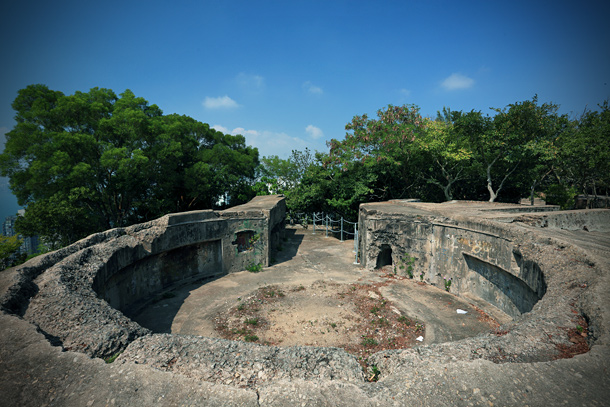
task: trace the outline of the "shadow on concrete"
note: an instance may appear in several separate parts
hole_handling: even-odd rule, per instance
[[[272,252],[272,264],[274,265],[283,263],[289,261],[295,257],[302,242],[303,242],[304,236],[303,234],[297,234],[295,228],[286,228],[285,231],[284,238],[280,242],[279,246],[275,248]]]
[[[132,310],[132,312],[124,312],[125,315],[142,326],[149,329],[155,333],[171,333],[172,325],[175,317],[193,290],[194,290],[223,276],[196,280],[192,282],[172,287],[162,293],[158,293],[145,306],[141,306],[138,310]]]

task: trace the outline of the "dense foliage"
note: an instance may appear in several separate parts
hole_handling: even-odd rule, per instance
[[[18,236],[14,236],[8,237],[0,235],[0,270],[10,267],[24,260],[24,259],[20,258],[25,256],[19,256],[18,251],[22,244],[22,242]]]
[[[423,117],[416,105],[388,106],[378,111],[376,119],[357,115],[347,125],[344,139],[328,141],[329,153],[294,150],[289,158],[265,157],[259,162],[257,149],[246,146],[244,137],[223,134],[187,116],[164,115],[159,108],[128,90],[118,96],[110,90],[97,88],[67,96],[42,85],[32,85],[20,91],[13,104],[17,124],[7,135],[5,150],[0,156],[0,173],[10,177],[12,190],[26,210],[26,215],[18,220],[17,229],[22,235],[39,234],[51,245],[65,245],[94,232],[153,219],[167,213],[216,207],[245,202],[255,194],[285,194],[289,210],[300,212],[326,211],[338,213],[352,220],[356,220],[359,205],[364,202],[412,198],[435,202],[457,199],[515,202],[521,198],[544,195],[548,202],[570,207],[577,193],[607,196],[610,189],[610,107],[607,102],[575,119],[559,114],[557,105],[538,102],[537,97],[493,110],[491,116],[478,111],[455,111],[445,108],[434,118]]]
[[[398,107],[391,105],[377,112],[377,118],[371,119],[366,115],[356,116],[346,126],[345,139],[329,141],[329,154],[317,153],[296,182],[281,189],[286,195],[289,209],[306,212],[317,211],[335,212],[356,220],[359,204],[365,202],[412,198],[436,202],[456,199],[516,202],[521,198],[542,195],[550,202],[570,207],[576,194],[607,195],[610,190],[610,109],[607,102],[601,105],[599,111],[586,111],[580,118],[571,120],[565,115],[558,114],[558,105],[537,102],[536,96],[530,100],[514,103],[502,109],[492,109],[493,115],[486,115],[479,111],[461,112],[444,108],[434,119],[422,117],[417,106],[409,105]],[[274,159],[273,168],[295,165],[298,151],[287,160]],[[265,178],[270,183],[284,176],[279,172],[268,171]]]
[[[174,114],[164,115],[160,109],[128,90],[117,96],[112,90],[95,88],[86,93],[80,92],[68,96],[41,85],[32,85],[20,90],[12,106],[16,112],[16,125],[6,136],[5,150],[0,156],[0,172],[10,178],[10,185],[20,204],[26,207],[25,217],[18,219],[17,228],[24,235],[39,234],[51,245],[65,245],[94,232],[153,219],[170,212],[211,208],[224,202],[239,203],[249,200],[253,196],[252,185],[258,163],[258,150],[246,145],[244,137],[223,134],[189,117]]]

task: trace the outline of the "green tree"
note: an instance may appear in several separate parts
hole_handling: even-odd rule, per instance
[[[22,241],[16,236],[7,237],[0,234],[0,271],[12,265],[11,258],[17,254],[19,249],[22,245]]]
[[[551,103],[539,103],[536,95],[532,99],[509,105],[504,109],[494,109],[499,113],[493,118],[500,138],[508,146],[504,150],[508,156],[507,160],[522,169],[518,174],[523,186],[528,188],[530,199],[533,205],[535,189],[552,171],[557,150],[555,140],[567,129],[569,122],[566,116],[557,115],[558,106]]]
[[[152,219],[169,212],[211,208],[221,202],[247,200],[253,193],[250,188],[258,161],[258,150],[246,145],[243,136],[224,135],[189,117],[176,115],[164,115],[160,109],[128,90],[118,96],[110,90],[94,88],[86,93],[80,92],[67,96],[41,85],[32,85],[19,91],[14,103],[16,125],[7,135],[5,150],[0,156],[0,173],[10,177],[11,188],[20,204],[27,207],[25,217],[17,222],[17,227],[24,235],[39,234],[54,247],[64,245],[97,231]]]
[[[351,171],[362,165],[372,176],[368,177],[366,189],[370,190],[369,196],[375,201],[405,197],[418,194],[417,184],[421,181],[419,168],[421,164],[421,158],[417,153],[417,144],[415,140],[421,137],[425,131],[425,120],[421,115],[417,106],[413,105],[406,105],[399,107],[388,105],[388,107],[377,111],[377,119],[369,119],[367,115],[355,116],[346,126],[347,133],[344,140],[339,141],[334,139],[329,142],[330,152],[326,165],[333,165],[340,166],[343,171]]]
[[[537,96],[532,99],[508,105],[505,109],[493,109],[496,113],[495,117],[485,116],[480,112],[472,111],[468,113],[457,112],[454,116],[454,127],[458,134],[467,140],[474,159],[473,166],[481,175],[485,182],[490,202],[495,202],[501,192],[509,186],[513,189],[509,198],[515,200],[526,193],[532,193],[540,181],[547,176],[553,157],[553,142],[566,122],[557,115],[557,106],[552,104],[538,104]]]
[[[454,130],[452,110],[443,107],[443,113],[438,112],[436,120],[426,120],[426,129],[421,138],[417,139],[419,152],[425,157],[427,171],[423,172],[427,182],[440,188],[446,201],[452,200],[455,184],[465,179],[469,174],[473,154],[465,137],[461,137],[459,133]]]
[[[563,164],[555,168],[556,179],[565,190],[572,188],[583,194],[597,196],[604,193],[608,195],[610,188],[610,106],[608,101],[604,101],[599,107],[599,111],[586,110],[580,117],[572,122],[572,127],[560,135],[557,140],[558,148],[558,161]]]
[[[311,151],[307,147],[304,151],[292,150],[291,154],[288,159],[282,159],[275,155],[261,158],[261,164],[259,168],[259,182],[265,186],[259,189],[263,195],[274,193],[288,194],[298,186],[309,167],[314,164],[315,158]]]

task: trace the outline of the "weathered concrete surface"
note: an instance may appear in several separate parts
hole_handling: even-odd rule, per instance
[[[0,293],[0,304],[6,311],[15,313],[34,324],[55,344],[62,345],[64,349],[79,351],[96,357],[109,357],[123,349],[133,340],[151,332],[127,318],[123,313],[138,308],[158,294],[177,283],[208,279],[244,269],[246,264],[268,264],[271,236],[281,234],[285,210],[284,198],[280,196],[258,197],[251,202],[219,213],[211,211],[198,211],[181,214],[171,214],[150,222],[96,234],[56,252],[41,256],[12,270],[4,271],[13,278],[5,278],[6,290]],[[238,235],[245,231],[250,238],[243,243],[246,247],[239,247]]]
[[[536,263],[544,274],[547,289],[543,297],[527,312],[502,326],[500,337],[492,333],[454,342],[428,345],[409,350],[378,353],[369,359],[381,369],[380,382],[368,383],[347,377],[327,378],[312,376],[278,379],[245,389],[195,379],[180,373],[163,372],[153,366],[127,361],[108,365],[79,353],[52,346],[34,324],[18,316],[29,310],[27,299],[48,282],[44,278],[34,283],[37,274],[33,264],[19,274],[14,270],[0,274],[3,310],[0,316],[0,405],[150,405],[154,403],[162,405],[433,405],[607,405],[609,398],[610,322],[610,273],[607,216],[599,212],[601,223],[585,221],[586,230],[560,230],[537,226],[555,214],[542,213],[530,215],[464,208],[418,204],[412,208],[426,217],[431,213],[444,219],[443,223],[475,230],[492,230],[517,244],[523,258]],[[589,318],[591,351],[570,359],[552,360],[557,351],[556,344],[570,345],[564,328],[574,328],[573,318],[581,313]],[[133,344],[153,341],[157,354],[172,355],[174,340],[181,343],[180,351],[183,358],[167,364],[181,364],[188,372],[188,359],[197,360],[197,349],[208,340],[198,342],[195,337],[176,338],[145,334]],[[262,358],[251,361],[276,366],[282,361],[291,361],[293,356],[273,361],[262,356],[266,351],[250,344],[245,351]],[[332,357],[315,359],[320,363],[338,359],[332,348],[319,348],[311,354],[332,353]],[[223,370],[246,369],[246,365],[230,366],[230,352],[225,351]],[[50,268],[56,258],[50,257],[37,262],[35,267]],[[82,329],[101,329],[93,322],[82,321]],[[77,280],[61,280],[68,289]],[[78,251],[71,247],[70,251],[78,263]],[[91,297],[81,297],[82,302],[91,301]],[[594,240],[586,233],[598,233]],[[191,340],[194,352],[189,353]]]
[[[297,305],[305,308],[297,309],[290,303],[285,309],[282,302],[274,304],[273,320],[277,318],[287,320],[294,315],[303,320],[324,320],[330,311],[334,311],[338,304],[333,302],[334,308],[329,310],[322,285],[336,287],[335,293],[348,291],[351,284],[363,284],[388,283],[387,279],[378,273],[371,273],[354,264],[353,243],[349,241],[343,242],[331,237],[326,238],[324,231],[313,234],[311,229],[288,228],[282,251],[275,254],[277,263],[260,273],[243,272],[230,274],[203,285],[191,284],[173,290],[174,297],[161,300],[134,316],[133,320],[156,333],[167,333],[221,337],[215,329],[215,318],[236,304],[239,298],[245,299],[260,287],[273,285],[287,293],[286,299],[294,297],[292,291],[300,286],[307,287],[311,299],[311,303]],[[390,284],[381,286],[380,290],[383,296],[392,302],[394,307],[404,315],[414,318],[426,325],[424,344],[440,343],[478,335],[490,331],[490,324],[477,319],[478,313],[468,301],[430,285],[419,285],[411,280],[393,279]],[[499,312],[492,316],[504,323],[511,320],[506,314]],[[469,312],[463,316],[455,314],[458,308]],[[329,343],[329,333],[323,336],[324,343]],[[299,344],[307,344],[305,337]],[[299,326],[291,326],[298,329],[304,334]],[[339,345],[338,341],[329,346]]]

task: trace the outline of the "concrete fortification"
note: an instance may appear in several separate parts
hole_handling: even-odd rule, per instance
[[[447,290],[490,314],[502,313],[510,317],[496,330],[461,340],[379,352],[367,361],[380,372],[377,382],[368,382],[356,358],[339,348],[266,346],[198,336],[154,333],[128,318],[173,287],[198,280],[201,284],[244,269],[268,266],[283,235],[285,215],[284,197],[271,195],[225,211],[202,211],[168,215],[151,222],[103,232],[0,273],[0,375],[0,405],[348,405],[552,405],[557,404],[602,405],[610,400],[609,382],[610,356],[610,210],[558,211],[554,208],[471,202],[426,203],[398,201],[361,205],[359,224],[361,266],[364,271],[392,266],[424,282]],[[103,360],[120,354],[113,364]]]

